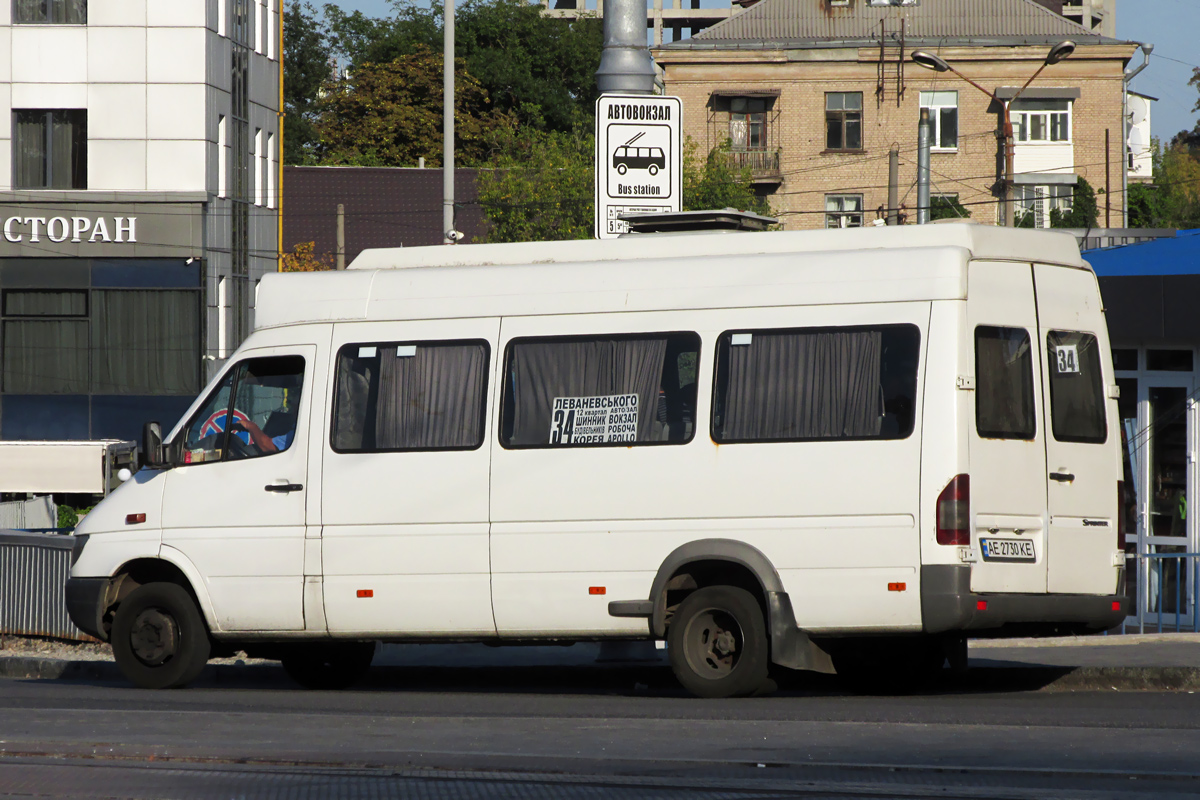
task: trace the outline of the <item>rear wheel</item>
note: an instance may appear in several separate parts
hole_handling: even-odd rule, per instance
[[[727,586],[715,586],[700,589],[687,596],[679,606],[668,630],[668,653],[674,673],[684,687],[699,697],[719,698],[751,695],[760,690],[768,680],[768,645],[763,614],[755,598],[743,589]]]
[[[371,664],[375,650],[375,642],[349,642],[292,646],[281,657],[282,666],[290,677],[305,688],[330,690],[347,688],[355,684],[364,676]]]
[[[114,659],[125,676],[138,687],[150,689],[181,688],[196,678],[207,663],[211,647],[206,627],[193,599],[184,588],[172,583],[149,583],[136,589],[122,601],[114,616],[111,638]]]

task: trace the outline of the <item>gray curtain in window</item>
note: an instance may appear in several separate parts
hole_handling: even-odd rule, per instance
[[[554,398],[563,397],[589,397],[636,393],[638,397],[638,419],[637,442],[651,441],[668,340],[664,338],[524,343],[514,346],[511,370],[511,401],[514,413],[511,445],[548,444]]]
[[[364,449],[364,437],[367,433],[367,425],[374,422],[374,412],[371,401],[371,386],[378,372],[377,366],[371,361],[353,358],[344,353],[340,358],[334,409],[332,438],[334,449],[340,451],[354,451]],[[373,423],[368,441],[371,446],[365,449],[374,449]]]
[[[88,392],[88,326],[86,320],[9,320],[4,323],[3,372],[3,390],[8,393],[37,394],[80,394]]]
[[[81,169],[85,169],[83,159],[86,145],[83,136],[81,115],[77,112],[69,111],[56,111],[51,113],[50,160],[50,188],[84,188],[86,184],[85,175],[80,175]]]
[[[14,137],[14,172],[15,188],[45,188],[47,159],[45,130],[46,116],[43,111],[13,111]]]
[[[4,313],[8,315],[21,316],[87,316],[86,292],[81,291],[56,292],[52,291],[21,291],[11,290],[4,295]]]
[[[812,439],[879,436],[883,412],[880,373],[882,333],[871,331],[754,334],[749,345],[728,345],[729,359],[727,391],[720,435],[723,441],[785,439]]]
[[[1033,398],[1032,357],[1029,338],[1024,330],[980,326],[976,331],[976,422],[979,435],[994,438],[1034,438],[1036,426]]]
[[[16,0],[14,7],[16,23],[38,23],[83,24],[87,21],[86,11],[87,5],[86,0]]]
[[[415,356],[396,357],[396,346],[379,348],[379,391],[376,422],[376,446],[380,449],[419,449],[477,446],[482,440],[482,412],[486,374],[486,353],[483,345],[457,345],[431,346],[417,345]]]
[[[194,394],[198,392],[199,354],[199,311],[197,293],[189,291],[113,290],[93,292],[92,326],[93,390],[97,393],[168,395]]]

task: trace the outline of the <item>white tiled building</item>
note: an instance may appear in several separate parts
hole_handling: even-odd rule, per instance
[[[280,0],[13,0],[0,4],[0,104],[0,165],[0,227],[0,439],[132,437],[148,417],[172,423],[212,372],[249,332],[255,286],[263,273],[277,269],[280,81]]]

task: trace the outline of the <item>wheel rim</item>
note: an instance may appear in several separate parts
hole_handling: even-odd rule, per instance
[[[744,636],[736,618],[721,609],[705,609],[694,616],[687,624],[684,637],[685,656],[693,673],[704,678],[716,680],[729,676],[737,666],[743,649]]]
[[[130,635],[131,650],[137,659],[147,666],[159,666],[169,660],[179,651],[179,631],[177,621],[163,609],[149,608],[140,612],[134,620]]]

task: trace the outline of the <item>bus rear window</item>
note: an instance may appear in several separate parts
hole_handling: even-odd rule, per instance
[[[1050,367],[1049,380],[1052,430],[1056,440],[1065,442],[1102,443],[1107,439],[1105,400],[1098,343],[1095,336],[1088,333],[1061,331],[1051,331],[1047,337],[1047,353]]]

